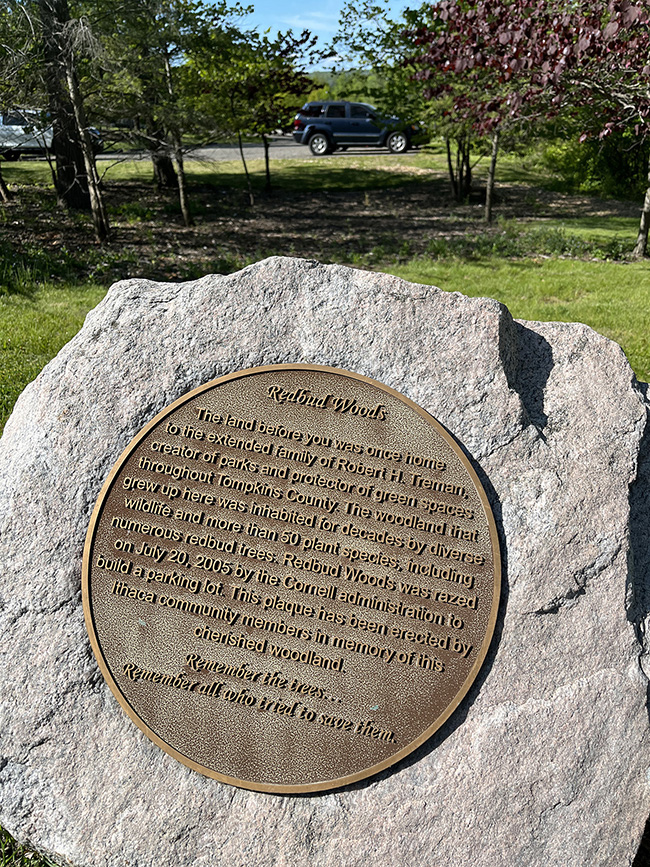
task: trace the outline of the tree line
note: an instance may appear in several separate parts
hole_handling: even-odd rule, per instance
[[[338,41],[343,56],[359,61],[380,80],[391,102],[409,103],[445,137],[451,188],[458,201],[467,197],[472,181],[472,147],[489,155],[485,216],[491,221],[494,184],[500,146],[517,146],[533,137],[551,134],[597,145],[604,152],[613,141],[612,155],[642,151],[646,159],[646,192],[634,254],[637,258],[646,254],[650,221],[650,36],[650,1],[644,0],[443,0],[407,10],[399,20],[390,19],[386,4],[373,0],[354,1],[346,5]]]
[[[120,131],[120,136],[149,151],[158,188],[177,188],[184,223],[191,224],[184,160],[189,145],[225,137],[238,139],[243,158],[242,140],[245,135],[261,136],[266,148],[268,177],[268,135],[292,119],[296,103],[313,85],[303,70],[315,42],[311,34],[278,33],[276,37],[240,28],[239,22],[248,9],[237,4],[228,7],[226,0],[214,4],[190,0],[9,0],[0,12],[0,107],[45,107],[42,122],[52,126],[53,138],[50,161],[54,186],[60,201],[69,207],[91,210],[96,240],[108,241],[111,231],[95,159],[91,124]]]
[[[347,70],[321,91],[331,96],[372,101],[383,111],[422,120],[445,141],[450,184],[455,199],[462,201],[470,194],[475,155],[486,155],[489,161],[485,215],[491,221],[499,153],[549,132],[619,156],[625,166],[640,152],[650,159],[650,0],[442,0],[406,10],[398,17],[390,16],[387,0],[349,0],[342,12],[337,36],[320,56]],[[269,181],[268,144],[273,130],[290,125],[294,112],[318,83],[305,70],[317,57],[312,33],[261,34],[241,27],[247,7],[195,0],[6,0],[0,12],[0,107],[43,107],[54,130],[50,164],[58,198],[69,207],[91,209],[97,240],[107,240],[111,233],[97,170],[90,124],[117,130],[151,155],[157,186],[177,188],[183,220],[192,224],[183,159],[191,145],[220,138],[236,138],[243,158],[242,138],[250,134],[263,140]],[[634,255],[645,255],[650,225],[650,164],[646,166],[648,182]],[[0,177],[0,196],[9,196]],[[246,170],[250,199],[254,193]]]

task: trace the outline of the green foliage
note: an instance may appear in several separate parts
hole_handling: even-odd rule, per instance
[[[363,102],[369,102],[377,97],[377,93],[381,90],[381,84],[377,75],[367,70],[351,69],[327,74],[317,73],[312,76],[315,82],[322,81],[319,94],[309,96],[310,100],[320,99],[327,100],[345,100]]]
[[[512,258],[547,257],[586,258],[597,260],[622,260],[631,253],[634,245],[633,237],[586,237],[556,225],[547,225],[525,228],[514,222],[500,221],[498,232],[491,233],[468,233],[450,238],[436,237],[427,244],[427,253],[434,259],[462,259],[468,261],[496,257]]]
[[[426,103],[422,94],[423,86],[412,77],[416,69],[408,60],[413,53],[412,44],[406,34],[407,30],[420,27],[430,20],[430,4],[424,2],[418,9],[405,9],[399,18],[393,18],[388,0],[363,0],[356,2],[349,1],[342,10],[339,22],[339,29],[331,47],[336,57],[357,67],[356,71],[343,72],[340,79],[341,90],[352,99],[365,99],[385,113],[420,119],[424,116]],[[340,98],[337,92],[334,98]]]
[[[42,61],[42,47],[39,43],[36,29],[33,23],[37,12],[36,4],[27,0],[6,0],[0,9],[0,107],[42,108],[45,104],[41,65]]]
[[[214,5],[194,0],[141,0],[136,4],[125,3],[120,0],[92,0],[86,12],[96,20],[95,28],[103,48],[101,86],[96,89],[92,102],[96,116],[101,116],[105,123],[117,124],[138,144],[154,151],[161,147],[172,147],[174,136],[205,132],[194,112],[194,96],[185,66],[188,57],[200,50],[208,39],[217,44],[219,40],[227,40],[233,27],[232,20],[244,11],[241,6],[227,7],[225,0]]]
[[[205,40],[189,58],[186,73],[194,93],[193,110],[209,119],[213,129],[220,131],[222,135],[242,135],[265,136],[289,125],[295,113],[313,87],[313,81],[303,72],[299,57],[304,52],[309,54],[313,46],[313,40],[307,31],[295,38],[291,32],[271,38],[267,33],[261,35],[256,32],[239,33],[231,29],[228,33],[215,31],[207,34]]]
[[[570,191],[632,199],[642,198],[647,187],[648,160],[650,156],[650,141],[641,141],[630,131],[617,131],[604,140],[588,139],[582,142],[559,140],[548,145],[544,151],[544,161],[547,167],[561,178],[564,188]]]

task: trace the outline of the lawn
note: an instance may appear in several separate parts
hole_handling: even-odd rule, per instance
[[[57,206],[46,161],[23,161],[2,166],[16,199],[0,211],[0,430],[21,390],[80,327],[84,317],[115,280],[136,276],[167,280],[193,279],[206,273],[228,273],[270,254],[301,256],[389,272],[412,281],[437,285],[446,290],[498,298],[519,318],[585,322],[622,345],[639,379],[650,380],[650,353],[646,338],[649,323],[650,265],[624,260],[636,237],[638,204],[562,194],[550,188],[558,184],[534,161],[509,156],[500,163],[496,224],[484,226],[480,199],[462,204],[452,201],[445,172],[446,156],[441,146],[429,151],[399,155],[348,152],[344,158],[272,160],[273,193],[264,194],[264,166],[261,160],[249,161],[258,202],[249,207],[240,162],[187,159],[195,227],[182,227],[175,193],[156,193],[151,183],[151,165],[144,160],[101,161],[115,241],[103,247],[93,242],[87,215],[64,212]],[[473,170],[479,186],[486,167],[484,159]]]
[[[18,396],[28,382],[35,378],[43,367],[80,328],[87,312],[101,300],[106,290],[101,287],[89,285],[76,287],[60,286],[46,286],[38,289],[30,296],[15,294],[0,296],[0,430],[8,416]]]

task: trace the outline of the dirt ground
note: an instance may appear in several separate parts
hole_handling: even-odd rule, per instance
[[[483,221],[483,205],[479,193],[469,203],[460,205],[452,200],[446,178],[430,170],[415,170],[402,186],[358,191],[276,192],[258,195],[252,207],[243,191],[205,185],[190,189],[196,226],[184,228],[173,191],[157,194],[148,183],[124,182],[105,188],[114,232],[112,242],[101,247],[94,242],[89,215],[66,212],[57,205],[53,191],[27,186],[14,188],[15,200],[2,208],[2,239],[13,255],[23,253],[29,262],[37,255],[54,263],[65,260],[68,280],[72,269],[77,279],[95,279],[102,283],[133,276],[165,280],[191,279],[210,271],[227,272],[269,255],[288,255],[367,267],[380,267],[382,262],[406,259],[426,253],[432,240],[495,234],[504,230],[502,220],[518,219],[541,225],[544,220],[574,217],[638,216],[639,205],[557,193],[524,185],[499,185],[494,224],[488,228]]]

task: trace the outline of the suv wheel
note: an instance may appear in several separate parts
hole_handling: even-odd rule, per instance
[[[329,141],[325,135],[321,133],[316,133],[309,139],[309,147],[312,153],[317,156],[321,156],[327,154],[331,151],[331,147]]]
[[[402,132],[394,132],[389,135],[387,142],[387,147],[392,153],[399,154],[405,153],[408,149],[409,145],[406,135]]]

